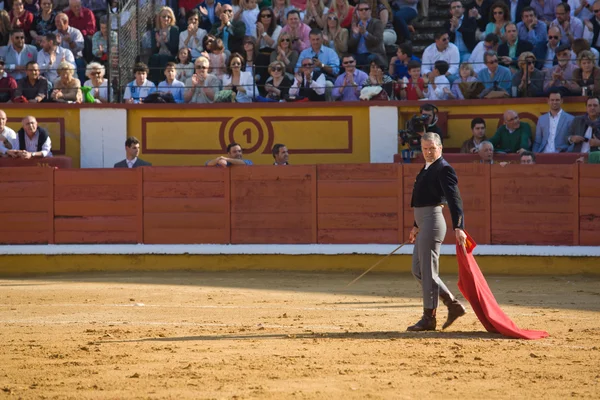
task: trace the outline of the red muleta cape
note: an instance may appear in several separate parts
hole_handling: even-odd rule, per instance
[[[499,333],[507,337],[523,339],[541,339],[549,336],[546,331],[525,330],[520,328],[502,311],[488,285],[479,267],[472,254],[476,244],[467,232],[466,255],[459,244],[456,245],[456,251],[459,270],[459,276],[458,287],[462,294],[467,299],[478,318],[488,332]]]

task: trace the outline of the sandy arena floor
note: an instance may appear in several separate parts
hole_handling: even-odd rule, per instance
[[[344,288],[357,274],[248,272],[199,273],[185,272],[153,274],[90,274],[0,280],[0,398],[119,399],[124,398],[223,399],[419,399],[428,398],[493,399],[500,398],[531,399],[600,398],[600,279],[585,277],[487,277],[499,302],[520,327],[549,330],[551,338],[537,341],[510,340],[485,332],[472,312],[457,321],[447,332],[407,333],[404,329],[421,317],[420,292],[416,282],[408,275],[370,274],[349,289]],[[455,276],[445,277],[448,286],[458,293]],[[441,310],[438,326],[445,320],[445,310]]]

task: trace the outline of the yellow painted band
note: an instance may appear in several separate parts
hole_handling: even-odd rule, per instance
[[[382,255],[155,255],[5,255],[0,258],[0,276],[4,277],[21,275],[87,272],[161,271],[191,270],[196,271],[263,270],[330,272],[333,271],[351,271],[362,272],[381,259]],[[552,257],[530,256],[478,256],[477,261],[484,274],[517,275],[566,275],[583,274],[600,275],[600,257]],[[372,273],[385,272],[409,273],[411,269],[411,255],[398,255],[391,257],[376,268]],[[455,256],[441,256],[441,274],[457,274],[457,265]]]

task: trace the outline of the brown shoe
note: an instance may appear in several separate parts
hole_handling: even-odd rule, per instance
[[[448,304],[448,316],[446,322],[443,324],[442,329],[446,329],[457,319],[462,316],[466,314],[466,309],[458,300],[454,300],[452,303]]]
[[[406,331],[435,331],[437,322],[436,321],[436,309],[424,309],[424,313],[420,321],[413,325],[408,327]]]

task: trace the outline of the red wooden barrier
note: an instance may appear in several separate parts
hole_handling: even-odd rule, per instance
[[[171,244],[192,243],[212,243],[225,244],[230,242],[230,214],[229,210],[230,198],[230,170],[225,168],[207,167],[145,167],[143,172],[144,212],[144,243],[152,244],[165,243]]]
[[[317,239],[316,210],[317,203],[316,178],[316,166],[249,166],[231,167],[231,243],[315,243]]]
[[[318,180],[318,243],[399,243],[403,241],[402,231],[403,207],[401,166],[393,164],[356,164],[352,165],[321,165],[317,166]]]
[[[62,156],[53,156],[55,157],[41,158],[24,159],[16,158],[0,158],[0,167],[46,167],[44,166],[52,167],[56,167],[60,169],[71,168],[72,164],[72,160],[70,157]]]
[[[600,165],[585,164],[580,166],[579,173],[579,214],[580,244],[585,245],[596,246],[600,245]]]
[[[53,178],[54,172],[53,168],[24,167],[22,168],[4,168],[0,170],[0,211],[2,215],[2,221],[0,225],[0,243],[8,244],[53,243]]]
[[[491,232],[493,244],[506,244],[575,245],[579,243],[578,188],[578,164],[568,165],[509,165],[505,167],[492,166],[491,175],[491,205],[492,215]]]
[[[142,243],[142,169],[90,169],[80,170],[56,170],[54,175],[55,239],[56,243]]]
[[[584,161],[587,161],[588,154],[582,153],[536,153],[536,164],[574,164],[579,158],[583,157]],[[444,157],[450,164],[459,163],[480,163],[480,158],[478,154],[449,153],[444,152]],[[520,164],[520,156],[517,154],[494,154],[494,160],[496,163],[507,162],[514,164]],[[415,158],[411,160],[411,164],[424,164],[424,160],[422,154],[418,154]],[[403,162],[401,154],[394,154],[394,163],[401,163]]]

